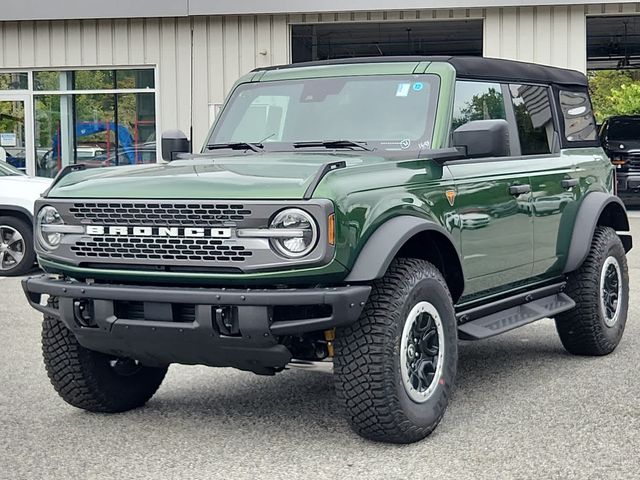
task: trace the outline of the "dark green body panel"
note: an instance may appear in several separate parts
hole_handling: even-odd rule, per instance
[[[332,261],[325,266],[245,274],[200,273],[86,269],[62,265],[40,257],[40,264],[47,269],[77,277],[142,282],[213,285],[333,284],[341,282],[347,275],[368,239],[387,220],[398,215],[413,215],[441,225],[449,232],[461,254],[466,286],[461,304],[561,275],[580,201],[591,191],[613,191],[613,168],[600,148],[566,150],[552,155],[530,157],[451,161],[444,165],[428,158],[398,160],[373,153],[355,151],[283,153],[257,153],[197,158],[164,164],[89,170],[70,174],[50,191],[49,198],[252,199],[302,199],[320,166],[328,161],[345,160],[347,166],[327,174],[314,191],[313,197],[329,199],[334,203],[336,218],[336,253]],[[433,74],[440,76],[440,90],[432,144],[433,149],[448,147],[456,71],[448,63],[398,62],[285,69],[254,73],[242,78],[239,82],[345,75]],[[532,192],[516,198],[509,193],[509,186],[515,183],[531,184]],[[564,178],[579,178],[579,185],[567,190],[560,185]],[[456,194],[453,206],[447,201],[446,190],[453,190]]]

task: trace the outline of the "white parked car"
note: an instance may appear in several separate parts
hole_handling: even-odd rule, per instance
[[[0,276],[21,275],[31,269],[35,261],[32,226],[34,202],[51,184],[52,179],[28,176],[7,163],[0,161]]]

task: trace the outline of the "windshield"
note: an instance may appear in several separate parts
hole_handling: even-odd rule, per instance
[[[431,140],[439,82],[435,75],[373,75],[364,76],[325,78],[248,83],[239,85],[234,91],[207,143],[213,145],[245,143],[260,144],[266,150],[291,150],[297,147],[338,148],[353,149],[353,145],[337,141],[364,142],[368,149],[392,151],[429,149]],[[299,145],[303,142],[335,142],[327,145]]]
[[[608,139],[613,140],[631,140],[640,141],[640,118],[629,118],[625,119],[616,119],[611,121],[609,127],[607,134]]]
[[[0,161],[0,177],[3,176],[9,176],[24,175],[22,172],[10,165],[4,162]]]

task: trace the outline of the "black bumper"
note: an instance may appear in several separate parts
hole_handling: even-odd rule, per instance
[[[149,365],[175,363],[226,366],[262,373],[271,373],[284,367],[291,359],[291,354],[287,348],[279,343],[278,337],[328,329],[353,323],[359,316],[371,290],[370,286],[350,286],[303,289],[219,289],[158,287],[100,284],[88,284],[41,275],[23,280],[22,285],[31,306],[46,314],[60,319],[74,333],[80,344],[87,348],[118,356],[135,358]],[[42,293],[58,298],[58,308],[40,305]],[[289,315],[282,321],[276,315],[289,307],[298,314],[293,318]],[[221,315],[233,319],[234,329],[230,332],[221,322]],[[80,306],[88,315],[89,321],[79,313]],[[300,313],[309,315],[306,319]]]
[[[617,192],[620,197],[624,196],[633,197],[640,199],[640,172],[625,172],[621,173],[617,173]]]

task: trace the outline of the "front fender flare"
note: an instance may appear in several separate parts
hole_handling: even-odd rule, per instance
[[[440,225],[434,222],[419,217],[408,215],[404,215],[390,219],[380,226],[370,237],[360,252],[349,275],[345,278],[345,282],[365,282],[380,278],[384,275],[392,261],[405,243],[415,235],[422,232],[429,231],[436,232],[444,236],[452,246],[458,256],[457,261],[462,265],[460,252],[451,234]]]
[[[588,255],[595,230],[599,224],[612,227],[618,232],[627,232],[629,228],[629,223],[624,203],[616,196],[602,192],[593,192],[586,195],[581,203],[576,216],[566,261],[563,273],[567,273],[577,270],[582,264]],[[618,233],[627,252],[632,248],[632,240],[630,234]],[[600,220],[604,213],[607,213],[607,219],[603,224]]]

